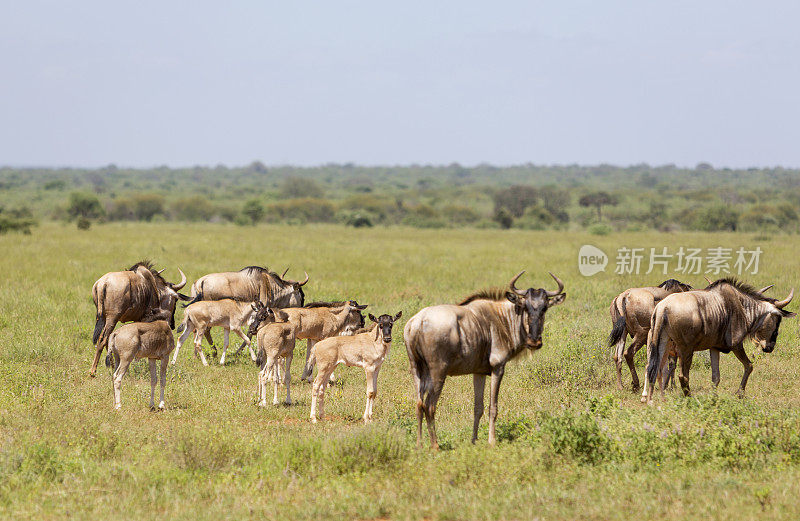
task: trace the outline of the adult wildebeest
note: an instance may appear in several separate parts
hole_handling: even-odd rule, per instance
[[[125,271],[107,273],[95,282],[92,289],[92,295],[96,310],[96,323],[93,335],[93,343],[97,347],[89,375],[95,377],[97,365],[103,350],[107,345],[109,337],[118,322],[128,322],[141,320],[148,313],[162,310],[168,314],[169,326],[174,329],[174,315],[177,299],[190,300],[187,296],[177,293],[186,285],[186,275],[178,268],[182,280],[176,284],[167,282],[161,275],[162,271],[156,271],[150,261],[143,261],[135,264]]]
[[[615,363],[618,389],[623,389],[622,378],[622,369],[623,357],[631,372],[633,392],[637,391],[639,387],[638,375],[634,366],[634,357],[641,347],[646,344],[650,326],[650,319],[656,303],[672,293],[690,291],[692,287],[674,279],[669,279],[654,287],[630,288],[618,295],[611,303],[610,312],[613,327],[609,337],[609,346],[615,348],[611,355]],[[626,349],[625,342],[628,335],[632,338],[632,343]]]
[[[767,297],[753,288],[732,278],[716,280],[705,289],[670,295],[656,305],[652,318],[645,393],[642,400],[651,403],[654,381],[662,367],[668,341],[672,343],[680,361],[681,371],[679,379],[685,395],[689,395],[689,372],[694,352],[712,348],[724,353],[733,352],[744,366],[744,374],[737,394],[743,397],[752,366],[743,346],[744,338],[751,337],[767,354],[774,349],[782,318],[796,315],[783,309],[793,299],[793,288],[787,298],[780,301]],[[718,367],[712,377],[715,387],[719,381]]]
[[[440,305],[424,308],[409,320],[404,329],[404,338],[417,394],[418,446],[421,442],[423,413],[426,417],[432,448],[439,449],[435,428],[436,407],[446,376],[473,374],[474,392],[473,444],[477,438],[478,425],[484,409],[483,399],[486,375],[491,375],[489,426],[489,444],[495,444],[495,426],[499,389],[506,363],[527,348],[536,350],[542,346],[542,334],[545,313],[549,307],[562,303],[566,297],[562,281],[551,273],[558,286],[557,291],[529,288],[523,291],[516,288],[515,284],[524,270],[511,279],[508,291],[497,288],[479,292],[468,297],[458,305]]]
[[[156,372],[156,360],[160,360],[160,400],[158,409],[165,409],[164,396],[168,358],[175,345],[170,325],[167,321],[172,318],[172,313],[164,310],[158,310],[156,314],[143,316],[143,321],[127,324],[122,326],[110,335],[108,354],[106,358],[106,364],[113,366],[112,378],[114,394],[114,404],[115,410],[121,408],[121,382],[128,370],[130,363],[137,359],[148,358],[151,377],[151,386],[150,405],[151,409],[155,409],[154,396],[157,377]]]
[[[313,367],[312,360],[316,360],[318,365],[318,373],[313,383],[310,419],[314,423],[324,418],[324,399],[325,389],[336,366],[341,363],[364,368],[366,379],[366,393],[367,397],[363,419],[365,423],[371,422],[374,402],[377,395],[377,382],[380,369],[387,356],[392,340],[392,326],[403,316],[401,311],[394,316],[383,314],[377,318],[369,313],[370,320],[375,323],[375,327],[351,336],[339,336],[326,338],[314,345],[308,365]],[[319,407],[317,415],[317,404]]]
[[[231,299],[249,302],[259,301],[270,307],[303,307],[305,296],[302,288],[309,280],[307,272],[304,281],[284,280],[282,276],[264,267],[250,266],[235,272],[225,272],[208,274],[197,279],[191,288],[192,299],[185,307],[197,301]]]

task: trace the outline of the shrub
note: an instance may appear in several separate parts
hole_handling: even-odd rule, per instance
[[[265,210],[264,207],[258,199],[251,199],[245,203],[242,209],[242,214],[254,225],[263,219],[265,214]]]
[[[153,193],[144,193],[142,194],[138,194],[132,197],[133,211],[137,220],[150,221],[157,215],[164,215],[164,198],[162,195]]]
[[[588,232],[593,235],[598,235],[602,236],[610,234],[613,230],[611,226],[607,224],[603,223],[595,223],[588,227]]]
[[[301,198],[272,204],[267,207],[267,215],[273,215],[282,220],[289,222],[333,222],[335,214],[335,206],[329,201],[324,199],[310,198]]]
[[[97,196],[89,192],[74,192],[70,195],[67,209],[67,213],[71,219],[82,217],[88,219],[96,219],[102,217],[105,212]]]
[[[205,197],[201,195],[193,195],[195,196],[186,197],[179,199],[172,204],[172,211],[175,218],[182,221],[208,221],[216,214],[215,209],[211,202]]]
[[[322,198],[324,194],[322,188],[313,179],[295,176],[290,176],[285,178],[281,186],[281,191],[284,197],[291,199],[294,198],[312,198],[317,199]]]

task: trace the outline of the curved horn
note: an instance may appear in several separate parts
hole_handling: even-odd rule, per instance
[[[773,287],[774,287],[774,284],[771,284],[767,286],[758,290],[758,293],[762,293],[762,294],[767,291]]]
[[[551,272],[548,272],[558,285],[558,290],[554,292],[552,291],[547,291],[546,289],[546,293],[548,297],[554,297],[562,293],[564,288],[564,285],[562,281],[556,276]]]
[[[793,297],[794,289],[792,288],[788,297],[783,300],[774,302],[775,307],[781,309],[787,305],[792,301]]]
[[[281,279],[284,279],[287,272],[289,271],[290,267],[287,267],[286,269],[281,276]]]
[[[177,291],[178,290],[182,289],[185,285],[187,281],[187,279],[185,275],[179,267],[178,270],[181,276],[181,280],[179,283],[171,285],[173,289]]]
[[[305,280],[301,282],[298,282],[299,287],[300,286],[304,286],[309,280],[309,277],[306,271],[305,273],[304,271],[305,275]]]
[[[159,274],[159,275],[164,271],[165,271],[166,268],[162,268],[161,270],[157,270],[157,274]]]
[[[521,290],[517,289],[515,285],[516,281],[525,273],[525,270],[520,271],[517,275],[513,277],[509,283],[509,288],[513,291],[518,295],[523,296],[527,293],[526,292]]]
[[[703,277],[705,279],[710,286],[712,284],[712,282],[708,277],[704,275]]]

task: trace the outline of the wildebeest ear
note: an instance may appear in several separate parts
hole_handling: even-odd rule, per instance
[[[548,306],[554,306],[563,303],[566,297],[566,293],[562,293],[553,297],[549,298]]]
[[[374,322],[378,322],[377,321],[376,317],[372,314],[368,314],[369,319]]]
[[[796,317],[796,313],[783,310],[781,310],[781,315],[786,318]]]
[[[400,319],[402,315],[402,311],[399,311],[396,315],[393,320],[396,321]]]
[[[517,304],[519,300],[519,298],[515,293],[511,292],[506,292],[505,297],[506,295],[507,300],[515,304]]]
[[[178,293],[178,297],[181,299],[179,300],[188,301],[192,300],[192,298],[184,294],[180,293]]]

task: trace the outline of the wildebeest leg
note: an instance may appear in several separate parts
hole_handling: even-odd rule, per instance
[[[720,352],[717,350],[712,348],[709,352],[711,368],[711,375],[712,383],[715,389],[718,387],[720,380],[720,369],[719,371]]]
[[[223,351],[219,363],[220,365],[224,365],[226,356],[227,349],[229,345],[230,330],[226,328],[224,330]]]
[[[293,355],[290,351],[290,353],[284,357],[285,361],[284,383],[286,390],[286,399],[285,403],[290,406],[292,403],[290,392],[291,373],[290,369],[292,361]]]
[[[692,396],[689,388],[689,373],[692,362],[693,352],[689,352],[680,357],[681,367],[680,383],[685,396]]]
[[[479,422],[484,412],[484,396],[486,375],[478,374],[473,374],[474,400],[474,409],[473,430],[472,443],[476,443],[478,432]]]
[[[114,405],[115,409],[121,409],[121,383],[123,378],[127,372],[132,359],[120,357],[120,360],[118,365],[112,376],[113,387],[114,391]]]
[[[157,384],[158,378],[156,363],[156,359],[148,359],[149,368],[150,372],[151,387],[150,402],[150,409],[153,410],[155,409],[154,399],[155,393],[155,389]]]
[[[375,395],[375,390],[374,386],[375,382],[374,376],[376,371],[371,366],[367,366],[363,369],[365,370],[366,384],[366,401],[363,419],[365,423],[369,423],[371,420],[370,414],[371,402]]]
[[[380,370],[380,366],[377,366],[373,374],[373,388],[374,392],[371,400],[369,406],[369,416],[370,422],[372,419],[373,411],[376,395],[377,397],[377,385],[378,375]]]
[[[98,363],[103,350],[107,348],[109,338],[117,323],[119,317],[109,317],[106,322],[97,343],[95,355],[92,364],[89,375],[95,378]]]
[[[732,349],[732,351],[743,365],[744,367],[744,371],[740,387],[736,393],[739,398],[743,398],[744,397],[746,385],[749,377],[753,369],[753,365],[741,344]]]
[[[195,350],[195,356],[199,358],[204,366],[207,366],[208,364],[204,354],[202,350],[202,346],[201,346],[203,331],[202,333],[198,328],[195,332],[195,340],[194,344]]]
[[[316,341],[311,339],[307,339],[306,359],[303,371],[301,375],[301,380],[305,380],[310,383],[312,382],[313,364],[309,369],[308,362],[311,351],[316,342]]]
[[[259,401],[258,405],[261,407],[266,407],[267,385],[268,380],[267,377],[268,365],[266,362],[259,373],[258,381],[259,397]]]
[[[241,351],[246,344],[250,353],[251,358],[254,362],[256,359],[256,355],[252,347],[252,344],[250,340],[240,328],[236,328],[234,331],[238,336],[242,338],[243,342],[238,349],[237,353]]]
[[[174,365],[177,361],[179,351],[183,343],[187,340],[190,335],[194,330],[194,326],[191,321],[187,321],[186,329],[180,336],[176,345],[173,357],[171,363]]]
[[[168,354],[165,357],[161,359],[160,366],[160,402],[158,407],[161,411],[165,409],[164,394],[165,394],[166,378],[168,359]]]
[[[212,337],[210,329],[207,329],[204,335],[210,346],[211,352],[211,356],[216,358],[217,354],[217,350]]]
[[[493,445],[496,443],[495,424],[498,411],[498,403],[499,389],[504,373],[504,365],[500,365],[492,369],[490,389],[489,429],[489,444]]]
[[[668,359],[668,371],[665,386],[669,386],[671,390],[675,388],[675,372],[677,364],[677,356],[670,355]]]
[[[425,398],[424,410],[431,443],[431,447],[434,451],[439,449],[438,439],[436,434],[435,423],[435,414],[436,408],[444,383],[444,377],[438,377],[431,374],[431,387]]]
[[[637,392],[639,388],[640,384],[637,372],[634,363],[634,358],[636,354],[646,342],[647,338],[641,338],[638,336],[634,338],[632,343],[624,353],[624,357],[630,371],[632,379],[632,392]]]
[[[622,377],[622,363],[625,350],[625,345],[626,341],[627,333],[625,333],[618,343],[614,346],[614,350],[612,354],[612,360],[614,361],[615,365],[617,380],[617,385],[619,390],[623,390]]]

